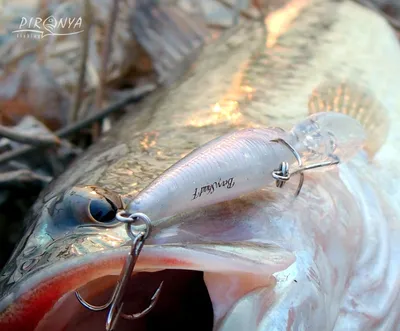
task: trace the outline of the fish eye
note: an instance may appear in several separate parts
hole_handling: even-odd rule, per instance
[[[92,200],[89,205],[89,209],[90,215],[95,221],[103,223],[108,223],[114,220],[115,217],[118,209],[117,208],[110,200],[106,199],[103,199],[99,200]]]

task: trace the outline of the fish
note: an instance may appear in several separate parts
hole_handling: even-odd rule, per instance
[[[135,313],[146,307],[154,290],[164,281],[157,304],[146,316],[134,321],[119,320],[118,330],[157,330],[168,327],[178,330],[400,330],[400,210],[398,206],[400,187],[398,143],[400,139],[400,100],[397,95],[400,84],[400,47],[395,32],[384,18],[375,12],[350,0],[291,0],[272,7],[265,1],[257,1],[265,16],[262,20],[242,20],[204,47],[193,64],[179,80],[147,97],[137,110],[130,112],[42,193],[26,220],[25,234],[0,275],[0,330],[64,330],[105,329],[106,312],[92,312],[81,306],[74,294],[76,289],[88,302],[101,305],[109,299],[132,242],[123,225],[105,227],[91,226],[114,223],[116,211],[126,208],[136,196],[168,169],[194,150],[214,139],[239,129],[278,127],[286,131],[313,113],[338,112],[356,119],[364,128],[366,141],[353,158],[327,171],[306,172],[302,192],[293,200],[297,184],[294,177],[282,188],[266,187],[233,199],[187,211],[155,221],[153,229],[142,250],[124,298],[123,313]]]

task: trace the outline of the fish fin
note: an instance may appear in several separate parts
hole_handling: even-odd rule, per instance
[[[364,148],[371,159],[385,142],[388,133],[389,123],[387,111],[378,99],[374,96],[372,92],[362,87],[346,81],[340,82],[331,82],[324,82],[314,89],[309,99],[308,106],[309,114],[321,112],[327,112],[331,111],[346,114],[359,121],[364,128],[367,138]]]

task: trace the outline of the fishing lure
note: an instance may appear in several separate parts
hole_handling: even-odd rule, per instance
[[[215,139],[195,150],[169,168],[133,199],[126,210],[126,214],[144,213],[152,220],[157,220],[189,210],[237,198],[243,195],[266,187],[277,180],[277,186],[281,187],[294,173],[301,173],[300,183],[295,195],[300,192],[303,178],[303,171],[333,165],[347,160],[353,156],[363,144],[366,138],[364,131],[359,122],[346,115],[339,113],[325,112],[312,115],[292,128],[290,132],[274,128],[252,128],[240,130]],[[296,162],[299,168],[290,174],[289,170]]]
[[[117,222],[125,224],[127,233],[131,240],[131,247],[113,294],[108,302],[101,306],[95,306],[88,303],[76,291],[76,297],[83,306],[92,311],[100,311],[110,308],[106,323],[106,330],[114,330],[120,317],[131,320],[141,318],[152,310],[159,296],[163,283],[161,283],[150,300],[150,305],[141,312],[129,315],[122,313],[123,298],[128,282],[145,241],[150,234],[154,221],[183,212],[190,209],[198,208],[239,197],[244,194],[266,187],[275,181],[277,186],[281,187],[296,173],[300,173],[300,180],[295,195],[299,194],[303,183],[305,170],[321,168],[326,169],[330,166],[348,160],[359,150],[366,138],[363,128],[357,121],[344,114],[323,112],[312,115],[297,125],[289,132],[274,128],[262,129],[256,128],[240,130],[215,139],[195,150],[163,173],[129,203],[126,210],[116,213]],[[293,172],[289,170],[297,161],[298,167]],[[137,226],[138,220],[142,225]]]

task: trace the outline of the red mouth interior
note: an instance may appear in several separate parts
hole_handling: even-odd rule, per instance
[[[133,321],[120,318],[115,330],[122,331],[164,330],[169,329],[176,331],[183,330],[213,330],[213,312],[212,305],[208,291],[203,280],[203,273],[198,271],[174,270],[164,270],[157,272],[142,272],[133,276],[129,284],[124,300],[123,313],[130,314],[140,312],[148,306],[151,297],[162,280],[164,284],[159,299],[152,311],[143,317]],[[66,309],[73,309],[74,313],[62,330],[84,331],[89,329],[96,330],[105,330],[106,317],[108,310],[100,312],[92,312],[80,305],[76,298],[71,296],[66,303],[61,305],[58,312],[51,319],[55,318]],[[87,299],[92,304],[103,304],[109,300],[114,287],[112,286]]]

